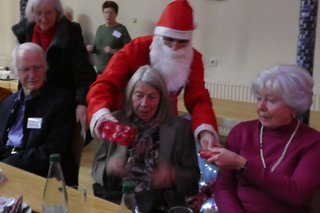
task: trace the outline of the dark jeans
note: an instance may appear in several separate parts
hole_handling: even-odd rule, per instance
[[[108,176],[104,175],[103,180],[104,185],[99,185],[101,184],[95,183],[93,185],[93,189],[94,195],[101,198],[115,203],[120,204],[122,196],[121,187],[122,189],[122,179],[115,176]]]
[[[115,203],[120,204],[122,195],[121,191],[109,191],[105,188],[99,184],[98,183],[94,183],[93,185],[93,189],[94,195],[101,198],[109,201]]]
[[[139,211],[143,212],[144,213],[166,213],[168,212],[168,208],[164,198],[161,190],[150,190],[152,191],[135,193],[138,207],[139,207]]]

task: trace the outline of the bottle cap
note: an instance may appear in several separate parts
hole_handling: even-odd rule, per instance
[[[60,154],[56,153],[54,153],[50,155],[50,162],[59,162],[60,160]]]
[[[130,193],[134,192],[135,187],[135,183],[132,181],[125,181],[124,183],[123,181],[122,188],[122,192],[125,193]]]

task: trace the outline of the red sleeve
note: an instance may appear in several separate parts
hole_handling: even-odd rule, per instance
[[[191,71],[188,80],[188,82],[185,88],[184,99],[185,105],[188,111],[192,117],[192,130],[194,131],[199,125],[204,124],[209,124],[213,126],[218,133],[218,130],[216,118],[212,106],[211,98],[208,91],[205,87],[204,78],[204,69],[201,54],[194,49],[194,58],[193,62],[191,66]]]
[[[112,111],[122,108],[122,102],[125,88],[129,80],[135,71],[141,66],[149,63],[149,47],[152,41],[152,36],[147,36],[145,37],[140,37],[131,41],[131,42],[126,45],[112,57],[106,68],[103,73],[98,76],[96,80],[91,86],[87,96],[88,110],[88,121],[90,122],[93,114],[102,108],[106,108]]]

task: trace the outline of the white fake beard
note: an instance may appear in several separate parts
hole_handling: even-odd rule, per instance
[[[165,81],[167,88],[169,92],[179,92],[183,86],[184,87],[187,82],[190,71],[190,67],[193,60],[193,50],[191,44],[177,50],[173,50],[164,43],[161,36],[155,35],[152,43],[150,47],[150,62],[152,67],[157,70],[161,73]]]

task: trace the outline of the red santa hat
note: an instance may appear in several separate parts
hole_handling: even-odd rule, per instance
[[[187,40],[191,40],[193,29],[194,31],[193,13],[192,9],[187,0],[175,0],[169,4],[164,10],[154,30],[154,34],[161,35],[177,39]]]

